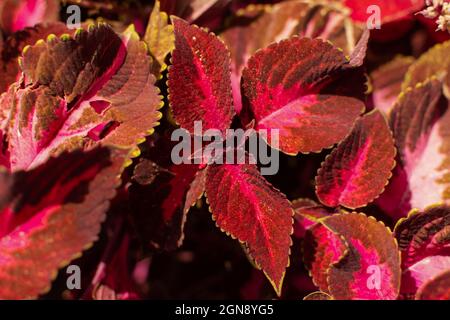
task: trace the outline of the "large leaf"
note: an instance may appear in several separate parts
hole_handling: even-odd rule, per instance
[[[40,39],[43,39],[52,34],[59,36],[69,31],[63,23],[56,22],[54,23],[45,23],[23,29],[25,30],[18,31],[6,38],[1,52],[0,71],[2,72],[2,76],[0,80],[0,93],[6,91],[9,85],[19,79],[20,75],[20,71],[17,58],[18,58],[22,51],[27,45],[31,45]]]
[[[173,17],[172,21],[175,29],[175,49],[172,55],[172,65],[169,69],[169,77],[168,84],[170,92],[169,99],[175,120],[184,128],[193,133],[194,121],[202,121],[203,130],[214,129],[224,131],[230,127],[234,112],[232,101],[230,74],[230,58],[229,53],[224,44],[213,34],[201,29],[196,26],[192,26],[183,20]]]
[[[167,66],[165,62],[166,56],[174,50],[175,43],[174,27],[168,23],[168,18],[167,13],[160,11],[160,1],[155,1],[148,23],[144,37],[144,40],[147,44],[149,49],[157,64],[156,69],[157,73],[159,73],[166,69]]]
[[[0,4],[0,28],[9,33],[15,32],[25,28],[26,27],[31,27],[39,23],[57,21],[59,16],[59,0],[3,0]]]
[[[322,165],[316,178],[316,193],[321,202],[327,206],[334,207],[340,205],[350,208],[358,208],[366,205],[379,195],[387,184],[394,166],[396,152],[392,135],[386,120],[380,112],[376,110],[361,118],[357,121],[351,134],[335,148]]]
[[[263,50],[258,51],[249,61],[243,72],[243,91],[250,104],[250,111],[255,121],[255,130],[264,129],[271,133],[272,130],[279,130],[279,149],[288,154],[296,154],[300,152],[317,152],[330,147],[345,138],[349,133],[358,116],[364,111],[364,103],[333,82],[337,79],[350,78],[343,70],[349,62],[342,52],[330,44],[319,39],[313,39],[294,37],[269,46]],[[354,95],[358,96],[362,95],[359,86],[353,87]],[[272,133],[268,135],[268,143],[273,146]],[[344,80],[341,84],[345,86]]]
[[[232,80],[234,103],[237,112],[240,113],[242,107],[240,85],[242,72],[249,58],[259,49],[264,48],[274,42],[283,40],[295,35],[306,37],[328,40],[338,47],[342,48],[347,55],[354,49],[362,29],[354,25],[346,12],[337,6],[329,4],[319,4],[308,1],[299,1],[295,0],[264,6],[257,6],[251,5],[240,11],[235,23],[220,36],[225,42],[231,52],[232,64]]]
[[[289,259],[293,218],[293,211],[287,199],[261,176],[256,166],[247,164],[241,165],[212,165],[207,168],[206,187],[206,194],[213,217],[218,227],[234,238],[238,239],[247,246],[249,255],[253,258],[257,266],[262,269],[272,284],[278,295],[280,295],[286,268],[289,264]]]
[[[38,41],[35,45],[24,50],[21,66],[24,74],[22,81],[10,87],[7,95],[11,95],[9,109],[11,119],[8,132],[9,149],[11,154],[11,168],[15,170],[32,168],[42,163],[50,156],[65,150],[72,150],[78,147],[88,148],[99,141],[110,144],[126,147],[135,146],[157,122],[161,115],[157,110],[162,105],[158,88],[154,86],[155,79],[150,70],[151,62],[145,44],[139,40],[137,33],[131,27],[120,37],[110,27],[101,24],[89,27],[89,31],[78,29],[73,38],[65,34],[59,38],[52,36],[45,41]]]
[[[321,225],[317,225],[311,234],[314,246],[310,247],[311,241],[305,249],[311,250],[314,254],[312,262],[313,271],[312,275],[322,290],[328,292],[336,299],[396,299],[398,295],[400,286],[400,257],[396,241],[389,230],[381,223],[370,217],[355,213],[345,213],[331,215],[321,220]]]
[[[450,160],[450,133],[448,125],[450,118],[450,111],[448,107],[448,102],[442,99],[442,83],[437,80],[431,80],[412,89],[408,89],[399,99],[391,112],[390,123],[399,155],[398,164],[393,179],[378,203],[387,213],[394,217],[403,217],[413,208],[423,209],[429,205],[440,202],[448,201],[450,194],[450,174],[448,165]]]
[[[402,263],[404,268],[409,267],[415,263],[422,260],[427,257],[438,255],[448,255],[450,252],[450,207],[445,205],[439,205],[430,207],[423,211],[415,209],[407,217],[400,220],[395,227],[395,235],[398,240],[399,245],[402,255]]]
[[[13,174],[3,172],[0,176],[1,181],[0,196],[0,298],[5,299],[19,299],[34,298],[39,294],[47,291],[58,269],[76,257],[96,240],[110,200],[115,194],[115,188],[119,182],[119,178],[128,150],[111,150],[104,148],[97,148],[87,152],[62,153],[58,158],[51,158],[44,164],[28,172],[17,172]]]

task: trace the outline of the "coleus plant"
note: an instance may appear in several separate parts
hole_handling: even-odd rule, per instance
[[[205,196],[212,219],[220,230],[241,242],[243,251],[253,265],[265,274],[278,296],[283,295],[283,281],[290,262],[302,261],[318,291],[307,295],[304,299],[449,299],[450,263],[448,226],[450,222],[449,193],[449,43],[438,45],[417,59],[409,56],[397,57],[375,71],[363,62],[370,58],[369,31],[364,30],[367,6],[375,4],[385,9],[381,25],[388,29],[401,25],[405,30],[412,28],[413,14],[424,8],[420,1],[322,1],[284,1],[271,5],[248,5],[234,1],[194,1],[189,9],[180,2],[155,2],[143,37],[131,26],[120,32],[104,23],[84,24],[82,29],[70,30],[56,19],[50,7],[57,2],[27,0],[15,5],[13,19],[1,19],[2,78],[0,104],[1,181],[0,186],[0,298],[34,298],[48,291],[58,269],[79,256],[101,236],[101,229],[108,234],[107,244],[82,297],[136,299],[136,274],[149,272],[149,258],[134,261],[134,271],[130,271],[130,254],[138,242],[144,248],[142,255],[156,256],[155,252],[175,249],[182,246],[188,211]],[[200,164],[172,164],[170,156],[174,144],[168,136],[178,126],[194,135],[194,121],[202,121],[203,130],[239,128],[279,132],[279,144],[266,137],[267,145],[278,148],[287,158],[295,160],[323,154],[314,182],[308,184],[311,199],[288,197],[260,173],[257,164],[216,164],[205,161]],[[220,30],[229,11],[236,12],[219,36],[190,22]],[[161,119],[162,100],[168,100],[164,129],[153,134]],[[372,33],[377,41],[385,41],[383,29]],[[290,247],[299,240],[302,248],[301,256]],[[162,9],[178,14],[186,19],[167,15]]]

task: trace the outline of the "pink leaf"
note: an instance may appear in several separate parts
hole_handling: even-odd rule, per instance
[[[431,204],[448,201],[450,194],[450,185],[448,163],[450,156],[450,130],[446,124],[450,121],[450,110],[447,106],[448,102],[442,99],[442,83],[438,80],[432,80],[412,89],[408,89],[406,93],[399,98],[390,115],[390,123],[399,155],[398,165],[390,185],[377,202],[382,209],[393,217],[404,217],[411,208],[423,209]]]
[[[441,273],[447,270],[450,270],[450,256],[441,256],[430,256],[423,259],[407,268],[403,273],[402,280],[401,293],[410,296],[415,294],[420,287],[437,276]]]

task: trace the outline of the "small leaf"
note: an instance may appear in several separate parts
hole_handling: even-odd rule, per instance
[[[370,30],[366,28],[363,32],[361,37],[356,46],[352,52],[350,56],[349,66],[354,68],[362,66],[366,57],[368,47],[368,43],[370,36]]]
[[[349,62],[342,53],[330,44],[317,39],[313,40],[306,38],[293,37],[270,46],[257,52],[249,61],[243,72],[243,91],[249,102],[250,111],[255,120],[255,129],[279,130],[279,149],[288,154],[296,154],[300,152],[317,152],[329,147],[345,138],[349,133],[358,116],[364,111],[364,103],[353,96],[346,96],[344,88],[336,88],[333,82],[341,76],[348,75],[341,71]],[[362,94],[357,87],[352,89],[355,95]],[[268,134],[268,143],[272,145],[271,134]]]
[[[165,62],[166,56],[171,53],[175,46],[175,38],[173,26],[168,23],[168,17],[166,13],[160,11],[160,2],[156,0],[151,13],[144,37],[144,41],[146,42],[151,53],[154,58],[156,63],[158,63],[157,74],[159,74],[166,69],[167,66]]]
[[[114,197],[127,150],[109,150],[105,148],[97,148],[87,152],[62,153],[58,158],[51,158],[44,164],[28,172],[17,172],[13,174],[3,172],[0,176],[2,181],[0,189],[0,261],[0,298],[5,299],[25,299],[34,298],[48,290],[57,270],[76,257],[96,240],[110,200]]]
[[[379,111],[375,110],[361,118],[357,121],[351,133],[326,159],[319,170],[316,179],[316,193],[321,202],[327,206],[334,207],[341,205],[352,209],[365,206],[379,195],[387,184],[394,166],[396,152],[391,132],[385,119]]]
[[[190,209],[203,195],[205,191],[206,178],[206,174],[207,170],[206,169],[202,169],[197,172],[195,177],[191,184],[187,193],[184,208],[184,213],[187,214]]]
[[[218,227],[234,238],[238,239],[247,246],[249,254],[255,262],[264,272],[270,281],[278,295],[281,295],[281,290],[286,268],[289,264],[290,247],[292,243],[291,238],[293,219],[293,211],[287,199],[261,176],[256,166],[247,164],[240,165],[212,165],[207,168],[206,187],[206,194],[213,217]]]
[[[209,33],[178,18],[172,17],[175,30],[175,49],[172,55],[172,65],[169,69],[169,77],[168,84],[170,92],[169,99],[175,120],[179,123],[181,127],[193,133],[194,121],[202,121],[203,130],[217,129],[223,132],[230,127],[234,112],[232,101],[230,74],[230,57],[227,48],[214,34]]]

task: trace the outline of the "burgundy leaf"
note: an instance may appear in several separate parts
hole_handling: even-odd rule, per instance
[[[176,17],[172,17],[175,31],[175,49],[172,55],[172,65],[169,69],[169,77],[168,84],[170,92],[169,99],[175,120],[185,129],[193,133],[194,121],[202,121],[203,130],[214,129],[224,131],[230,127],[234,113],[232,98],[230,76],[230,58],[228,50],[222,42],[213,34],[194,26]]]
[[[319,170],[316,179],[316,193],[321,202],[326,205],[332,207],[340,205],[350,208],[358,208],[366,205],[379,195],[387,184],[394,166],[396,152],[391,132],[384,117],[379,111],[375,110],[361,118],[357,121],[351,133],[326,159]]]
[[[206,194],[214,220],[219,228],[234,238],[238,239],[247,246],[249,254],[253,259],[258,267],[262,269],[270,281],[278,295],[281,295],[281,290],[286,268],[289,264],[289,259],[293,219],[293,211],[287,199],[261,176],[256,166],[247,164],[240,165],[212,165],[207,168],[206,187]]]
[[[250,104],[250,110],[255,120],[255,129],[266,129],[270,134],[272,130],[279,130],[279,149],[288,154],[296,154],[300,152],[317,152],[330,147],[345,138],[349,133],[355,120],[364,110],[364,104],[357,98],[343,94],[343,88],[338,89],[331,83],[340,76],[345,76],[342,70],[349,62],[340,50],[321,40],[294,37],[269,46],[263,50],[258,51],[249,61],[243,72],[243,87],[244,93]],[[269,134],[267,139],[270,145],[274,144]]]
[[[87,152],[62,153],[58,158],[50,158],[46,163],[27,172],[20,171],[12,174],[3,172],[0,177],[2,181],[0,189],[0,262],[0,298],[5,299],[21,299],[34,298],[48,290],[57,270],[76,257],[96,240],[110,200],[114,197],[115,191],[127,152],[126,150],[111,150],[104,148],[97,148]]]

